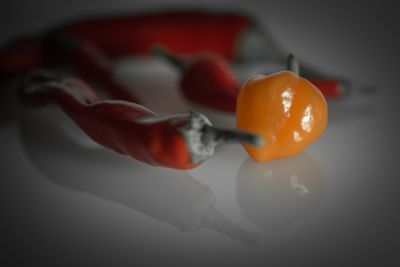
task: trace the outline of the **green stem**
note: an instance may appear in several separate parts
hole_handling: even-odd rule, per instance
[[[155,56],[161,57],[162,58],[169,62],[173,65],[178,69],[183,71],[184,70],[186,69],[188,64],[181,58],[171,52],[166,48],[160,45],[156,45],[151,48],[151,53]]]
[[[296,74],[299,75],[300,75],[300,70],[299,63],[296,58],[295,58],[293,54],[289,54],[289,55],[287,59],[287,70],[291,71]]]

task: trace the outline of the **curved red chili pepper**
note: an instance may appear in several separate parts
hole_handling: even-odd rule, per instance
[[[122,154],[126,154],[140,161],[153,165],[181,169],[192,169],[208,158],[213,155],[215,147],[220,144],[230,142],[242,142],[260,146],[264,140],[257,135],[237,131],[214,128],[204,115],[197,113],[191,113],[162,118],[150,110],[140,105],[123,101],[100,101],[96,94],[84,82],[74,79],[61,77],[42,72],[32,74],[21,88],[20,93],[22,100],[28,104],[46,104],[50,102],[54,102],[59,105],[68,116],[87,134],[94,140],[100,144]]]
[[[18,40],[9,44],[0,51],[0,81],[21,74],[25,74],[36,68],[45,66],[47,67],[57,65],[66,65],[70,67],[82,78],[97,85],[113,98],[140,103],[138,97],[130,90],[115,81],[110,63],[107,57],[94,45],[87,41],[74,39],[56,32],[52,32],[44,39],[34,39],[34,38]]]
[[[46,46],[48,50],[54,52],[49,54],[55,55],[55,59],[50,58],[50,60],[60,60],[65,64],[69,65],[78,75],[86,81],[92,82],[99,86],[110,96],[115,99],[123,100],[140,103],[139,99],[133,92],[116,81],[115,80],[109,58],[95,45],[88,41],[75,39],[58,32],[51,32],[46,39]]]
[[[217,53],[229,59],[234,59],[237,54],[238,47],[241,35],[246,29],[254,24],[249,17],[240,14],[202,11],[179,11],[177,12],[163,12],[148,14],[133,14],[125,16],[110,16],[87,19],[70,23],[52,30],[53,33],[84,42],[84,47],[89,43],[96,48],[97,52],[100,51],[108,57],[125,57],[131,55],[148,55],[154,45],[161,44],[173,51],[185,54],[191,54],[206,51]],[[47,42],[46,35],[14,41],[0,50],[0,78],[16,74],[23,74],[36,68],[43,68],[48,60]],[[108,77],[104,84],[110,84]],[[84,52],[85,58],[88,53]]]
[[[152,47],[156,44],[160,44],[173,51],[185,54],[191,54],[205,51],[209,51],[217,53],[229,59],[233,59],[236,56],[238,39],[241,33],[252,23],[248,16],[231,13],[192,11],[178,11],[174,12],[162,12],[150,14],[140,14],[124,16],[92,18],[72,23],[60,28],[58,30],[67,35],[78,39],[87,40],[95,44],[109,56],[144,55],[150,54]]]

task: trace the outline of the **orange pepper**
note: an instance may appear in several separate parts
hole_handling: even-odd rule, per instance
[[[279,158],[289,157],[298,154],[320,137],[327,125],[327,103],[324,97],[318,88],[307,80],[299,76],[294,71],[283,71],[266,76],[262,75],[253,77],[244,83],[241,89],[237,102],[237,127],[240,129],[260,134],[264,139],[265,142],[263,146],[255,147],[244,145],[245,149],[254,160],[259,162],[263,162]],[[289,64],[293,66],[294,57],[290,57]]]

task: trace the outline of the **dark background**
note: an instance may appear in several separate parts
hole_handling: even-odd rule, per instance
[[[54,24],[76,17],[81,17],[87,14],[110,14],[122,12],[148,10],[167,8],[204,7],[220,10],[244,10],[254,15],[267,26],[270,32],[282,47],[294,53],[302,61],[306,61],[329,73],[345,76],[360,84],[372,84],[379,89],[374,101],[380,118],[358,132],[360,138],[373,132],[373,143],[363,145],[374,147],[368,151],[375,159],[375,164],[369,176],[376,179],[369,183],[369,190],[365,191],[360,183],[360,190],[363,197],[377,200],[363,211],[366,219],[359,225],[357,218],[349,215],[354,222],[355,235],[342,239],[337,242],[348,241],[353,245],[346,252],[334,250],[317,251],[315,263],[298,261],[292,266],[322,266],[327,265],[344,266],[400,266],[398,232],[399,208],[399,140],[399,105],[400,93],[399,82],[400,38],[398,8],[396,1],[206,1],[191,1],[191,5],[184,1],[92,1],[86,0],[40,1],[3,0],[0,4],[0,44],[21,35],[43,31]],[[81,264],[102,264],[95,260],[89,261],[82,251],[71,249],[71,245],[66,245],[68,233],[59,234],[57,240],[29,230],[29,225],[35,224],[39,225],[46,216],[36,211],[15,212],[20,206],[17,199],[13,198],[15,188],[19,188],[18,195],[29,194],[29,185],[16,184],[14,174],[10,170],[28,168],[11,155],[0,159],[1,177],[0,189],[1,213],[0,243],[2,247],[0,254],[0,263],[15,262],[22,264],[26,257],[26,266],[48,264],[52,266],[53,259],[60,265],[75,266]],[[122,244],[119,251],[121,262],[117,260],[118,256],[110,256],[113,265],[130,266],[140,266],[140,260],[144,258],[153,258],[148,262],[169,266],[166,260],[171,258],[162,251],[151,251],[151,241],[144,243],[135,261],[124,261],[130,249]],[[17,117],[18,109],[12,92],[3,86],[1,94],[1,124],[3,128],[14,123]],[[62,231],[62,221],[44,222],[44,224],[55,229],[46,229],[53,233]],[[89,247],[88,252],[106,255],[108,251],[94,250],[97,236],[89,236],[92,252]],[[45,205],[51,198],[39,200],[36,195],[30,197],[38,205]],[[348,142],[342,156],[346,158],[346,151],[361,149]],[[290,265],[291,261],[284,260],[271,262],[271,266]],[[348,174],[355,168],[355,173],[365,166],[346,165]],[[2,144],[15,137],[11,134],[4,133]],[[58,251],[57,246],[63,247],[70,248],[70,251]],[[277,253],[285,253],[285,248],[281,246]],[[108,237],[116,243],[117,237]],[[235,262],[240,265],[248,265],[244,262]],[[211,247],[207,253],[213,253]],[[158,256],[164,261],[157,261]],[[224,257],[230,257],[228,252]],[[179,264],[177,260],[170,261]],[[199,254],[206,253],[198,250]],[[299,259],[303,257],[296,254]]]

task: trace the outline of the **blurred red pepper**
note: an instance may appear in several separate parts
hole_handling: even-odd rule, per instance
[[[177,11],[175,12],[165,12],[112,17],[106,17],[92,18],[72,23],[57,29],[65,34],[76,38],[90,41],[95,44],[109,56],[116,57],[131,55],[149,55],[152,47],[156,44],[160,44],[172,51],[184,54],[192,54],[200,52],[208,51],[220,54],[228,59],[233,59],[235,56],[240,35],[251,23],[250,17],[236,13],[228,13],[204,11]]]
[[[96,46],[88,41],[76,39],[65,35],[59,32],[52,32],[47,35],[45,49],[48,49],[45,58],[51,66],[53,61],[63,63],[71,67],[76,73],[80,77],[86,81],[94,83],[99,86],[105,91],[107,95],[115,99],[117,99],[140,103],[139,98],[128,88],[126,88],[115,80],[111,64],[109,58]]]
[[[162,47],[157,47],[153,50],[154,54],[164,57],[181,71],[181,76],[179,85],[182,93],[185,98],[192,102],[200,105],[209,107],[228,112],[235,112],[236,104],[236,99],[240,90],[240,83],[233,73],[227,61],[217,54],[209,53],[204,53],[193,56],[179,56]]]
[[[219,129],[212,126],[210,122],[204,115],[197,113],[190,113],[163,118],[143,106],[125,101],[101,101],[88,85],[77,79],[66,78],[43,72],[36,72],[27,79],[19,91],[21,98],[25,104],[34,105],[41,105],[51,103],[55,103],[87,134],[98,143],[115,151],[132,157],[148,164],[179,169],[192,169],[213,155],[215,147],[223,143],[247,143],[260,146],[264,141],[257,135],[231,130]]]
[[[217,53],[229,59],[234,59],[237,53],[241,33],[252,24],[250,18],[244,15],[231,13],[191,11],[181,11],[179,12],[165,12],[146,14],[136,14],[124,16],[113,16],[92,18],[70,23],[51,30],[51,33],[56,33],[65,37],[90,43],[108,57],[125,57],[131,55],[149,55],[154,45],[160,44],[173,51],[185,54],[191,54],[206,51]],[[0,76],[20,74],[38,67],[43,67],[47,52],[42,48],[46,46],[47,33],[46,35],[17,40],[1,48],[0,53]]]
[[[311,82],[320,89],[324,96],[331,98],[343,97],[347,92],[345,87],[344,87],[343,83],[337,80],[319,79],[321,80],[315,79],[310,79],[310,83]]]

